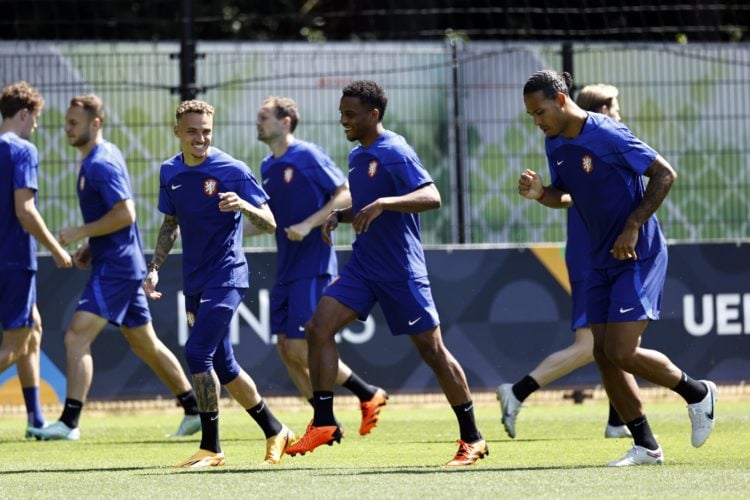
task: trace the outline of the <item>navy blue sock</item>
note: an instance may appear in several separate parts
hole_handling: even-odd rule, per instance
[[[39,428],[43,427],[45,423],[45,420],[41,410],[41,406],[39,396],[39,386],[33,386],[22,388],[23,396],[27,413],[27,420],[28,426]]]

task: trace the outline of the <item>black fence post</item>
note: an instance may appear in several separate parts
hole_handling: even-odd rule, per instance
[[[465,190],[463,156],[463,145],[462,134],[463,128],[462,119],[462,115],[460,107],[460,87],[458,49],[457,38],[452,32],[448,30],[447,34],[450,43],[451,51],[452,84],[454,135],[456,158],[456,203],[457,229],[458,243],[462,244],[467,242],[467,231],[466,222],[465,203],[466,195]]]
[[[195,66],[196,56],[196,44],[194,36],[194,21],[193,0],[182,0],[180,53],[179,57],[180,63],[180,86],[179,91],[182,100],[194,100],[198,93],[198,89],[196,85],[196,70]]]

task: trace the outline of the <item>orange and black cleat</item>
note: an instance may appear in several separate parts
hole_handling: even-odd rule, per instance
[[[308,452],[312,452],[316,448],[324,444],[332,446],[334,442],[339,443],[342,437],[342,432],[338,425],[314,427],[311,421],[306,430],[304,435],[293,444],[285,449],[285,453],[294,456],[298,454],[303,455]]]
[[[359,434],[363,436],[371,432],[378,424],[382,407],[385,406],[389,396],[383,389],[378,388],[373,396],[369,401],[363,402],[359,405],[362,413],[362,419]]]
[[[454,467],[469,466],[475,464],[478,460],[483,458],[489,454],[489,450],[485,440],[483,438],[472,443],[468,443],[459,439],[457,442],[459,445],[458,451],[452,460],[444,465],[448,467]]]

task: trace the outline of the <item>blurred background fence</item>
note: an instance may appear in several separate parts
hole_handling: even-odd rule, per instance
[[[543,137],[523,108],[521,89],[529,74],[541,68],[569,69],[575,75],[576,87],[604,81],[619,86],[623,121],[676,167],[680,178],[658,214],[670,239],[684,241],[748,240],[750,233],[750,55],[747,44],[607,43],[467,41],[455,38],[436,42],[237,43],[229,42],[200,42],[195,45],[193,94],[217,106],[213,144],[247,163],[255,172],[269,148],[256,140],[255,115],[266,95],[289,95],[299,102],[302,118],[296,136],[322,145],[345,171],[351,143],[347,143],[338,121],[338,103],[343,85],[356,78],[374,79],[383,85],[390,99],[384,125],[408,138],[435,179],[445,202],[441,210],[423,214],[423,234],[427,244],[474,243],[515,244],[564,241],[564,212],[549,210],[520,198],[516,191],[517,176],[525,167],[540,171],[548,181]],[[67,144],[63,128],[64,113],[71,96],[92,91],[104,97],[108,112],[105,136],[123,150],[131,173],[144,245],[152,249],[162,217],[157,210],[159,164],[179,150],[172,133],[173,111],[184,89],[178,43],[0,41],[0,84],[24,79],[39,87],[48,102],[33,140],[41,152],[40,206],[49,225],[55,229],[80,221],[75,193],[78,153]],[[272,240],[266,237],[250,242],[254,246],[272,246]],[[343,230],[337,243],[347,244],[352,235]]]

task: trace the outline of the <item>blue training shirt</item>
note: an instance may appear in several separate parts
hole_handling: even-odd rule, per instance
[[[241,198],[257,207],[267,203],[268,197],[246,164],[212,146],[208,156],[199,166],[186,166],[181,152],[163,163],[160,172],[160,190],[158,208],[162,213],[177,217],[183,245],[183,275],[185,295],[196,295],[208,288],[249,288],[249,272],[242,245],[243,232],[241,212],[221,212],[219,208],[220,199],[217,193],[234,192]]]
[[[15,191],[24,188],[33,190],[35,199],[38,188],[38,153],[36,147],[30,142],[11,132],[6,132],[0,136],[0,270],[37,270],[37,241],[21,224],[15,213]]]
[[[591,268],[590,259],[590,237],[588,231],[584,222],[576,207],[574,206],[566,210],[567,214],[567,235],[565,253],[565,259],[570,282],[584,281]]]
[[[290,241],[284,229],[302,221],[325,205],[331,198],[335,191],[346,183],[346,178],[323,149],[312,143],[295,139],[282,156],[275,158],[272,154],[265,158],[261,164],[261,175],[264,189],[270,197],[269,204],[277,223],[275,235],[277,244],[277,260],[276,283],[287,283],[302,278],[337,274],[337,261],[334,249],[322,240],[320,227],[313,228],[302,241]]]
[[[85,223],[90,223],[101,218],[112,209],[115,204],[123,200],[133,199],[129,175],[125,161],[119,149],[112,143],[104,141],[95,146],[82,162],[77,183],[77,191],[80,209]],[[109,234],[89,238],[89,246],[92,258],[92,272],[118,278],[134,280],[143,280],[146,275],[146,264],[137,223],[133,224]]]
[[[377,198],[404,195],[433,182],[416,153],[403,137],[386,130],[372,145],[365,147],[359,145],[352,150],[349,157],[349,180],[354,215]],[[370,224],[368,231],[356,235],[351,260],[365,277],[374,281],[398,281],[427,276],[427,272],[421,240],[419,214],[386,210]]]
[[[645,191],[642,175],[657,156],[657,152],[635,137],[624,124],[616,122],[601,114],[589,113],[581,132],[576,138],[568,139],[561,135],[546,138],[546,149],[553,186],[571,194],[578,212],[582,217],[590,234],[591,250],[591,268],[606,268],[620,264],[610,252],[627,219],[643,198]],[[640,229],[636,250],[639,259],[645,259],[661,251],[667,245],[656,218],[653,214]]]

